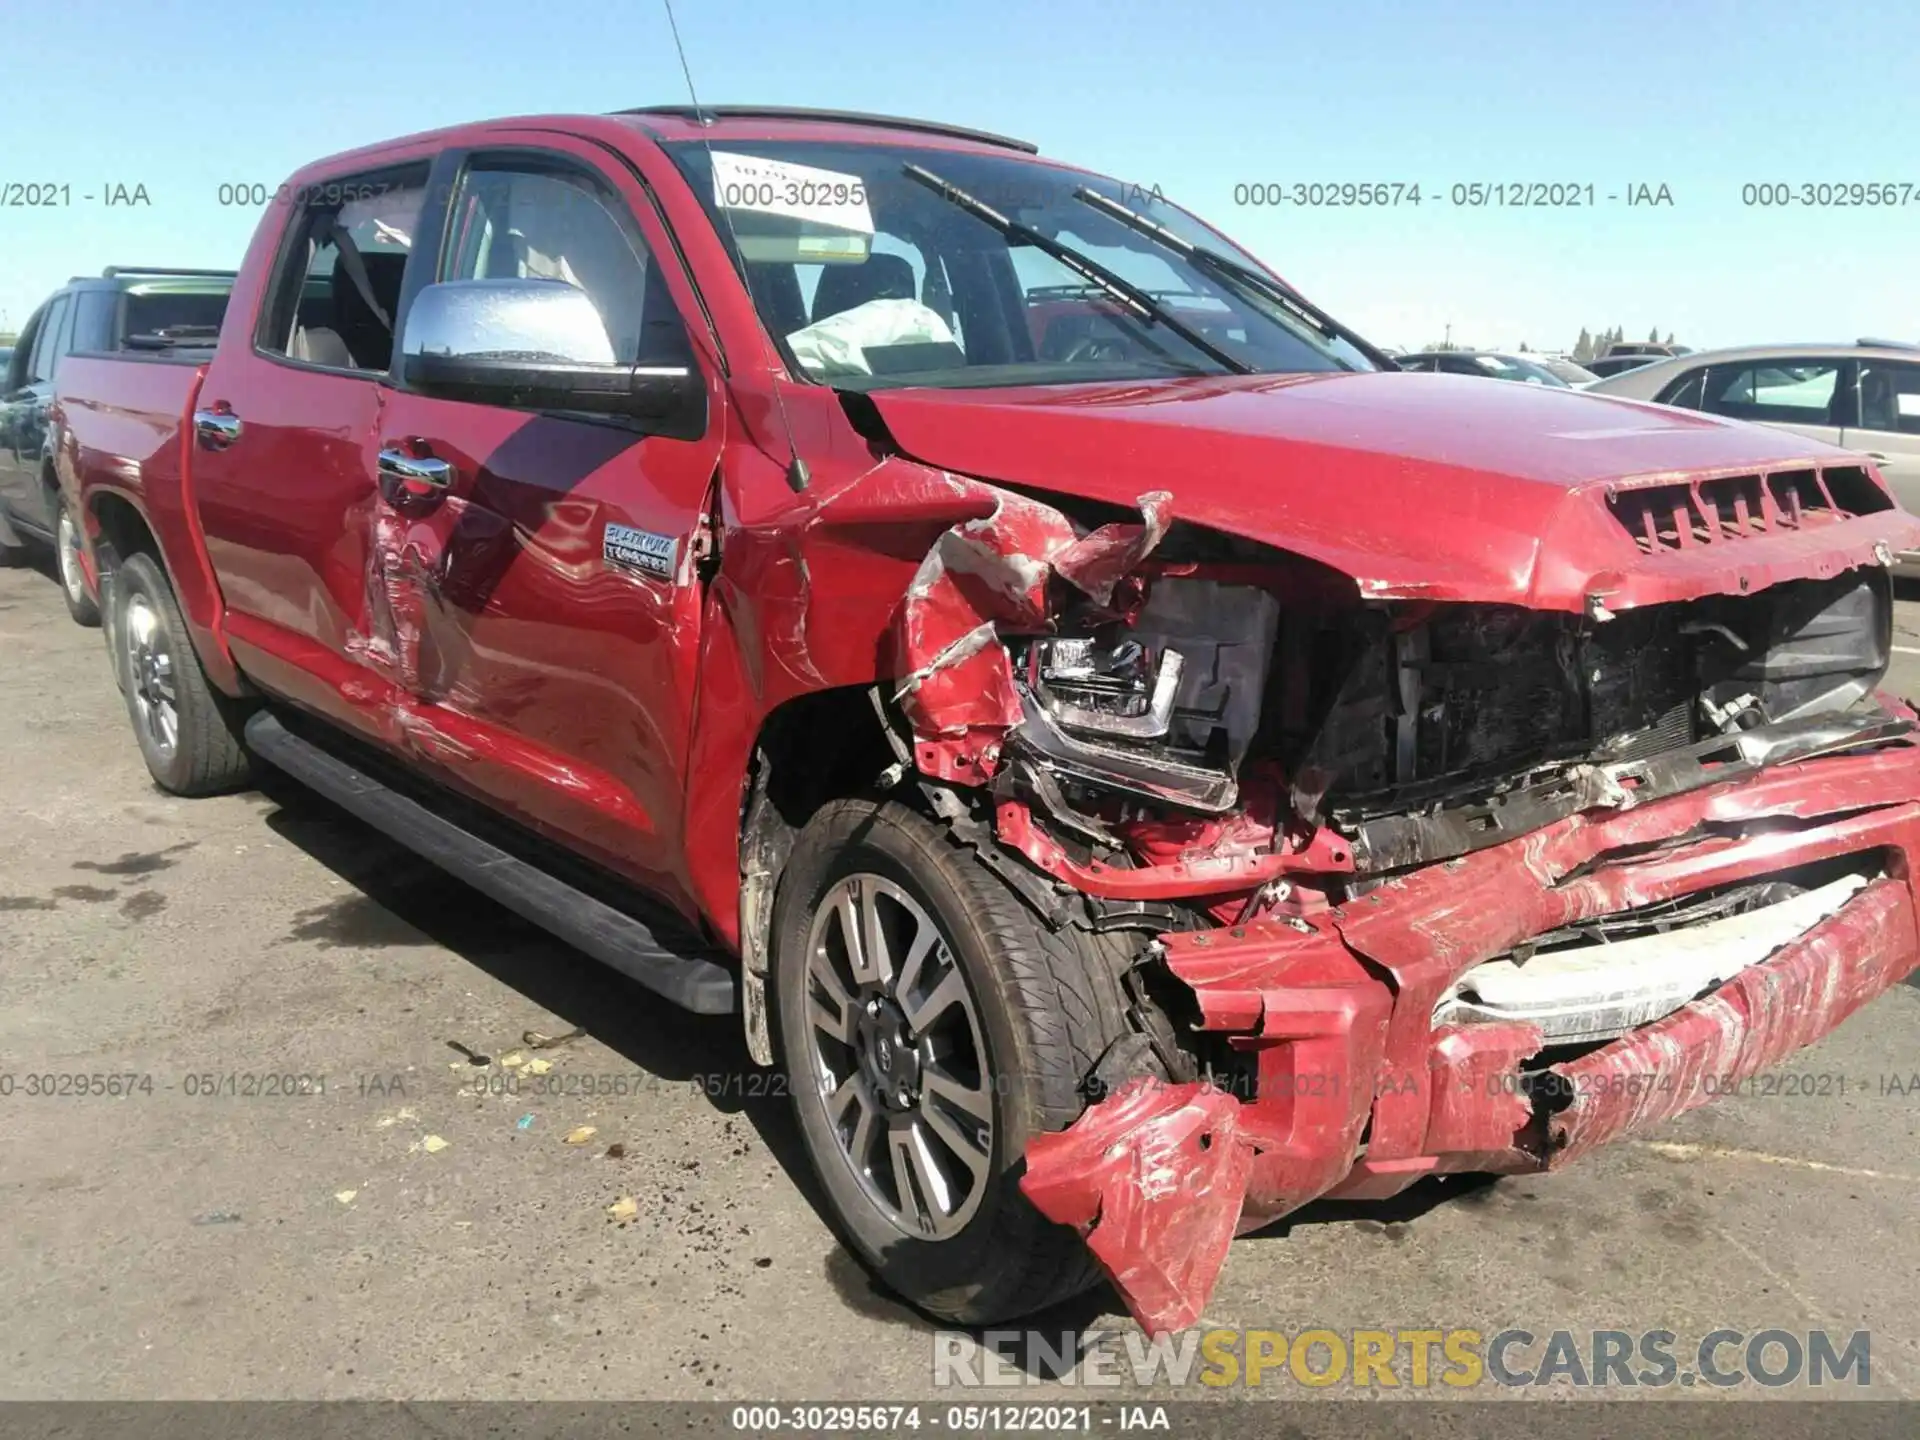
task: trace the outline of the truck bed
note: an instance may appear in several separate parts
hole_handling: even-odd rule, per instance
[[[209,358],[204,353],[78,352],[68,356],[61,369],[51,413],[57,475],[84,521],[94,565],[116,505],[124,504],[145,517],[177,586],[182,607],[202,655],[220,654],[224,646],[218,638],[218,593],[208,568],[190,493],[191,416]]]

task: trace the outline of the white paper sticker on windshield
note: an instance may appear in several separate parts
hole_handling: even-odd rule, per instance
[[[716,151],[712,154],[716,204],[724,209],[755,212],[817,223],[856,233],[873,234],[874,227],[863,180],[858,176],[773,159]]]
[[[1898,414],[1904,417],[1920,416],[1920,393],[1909,393],[1903,392],[1896,395],[1896,404]]]

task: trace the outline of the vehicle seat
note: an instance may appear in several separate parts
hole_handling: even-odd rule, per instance
[[[342,369],[353,368],[353,358],[338,333],[330,327],[307,325],[303,323],[296,326],[288,351],[289,358],[313,364]]]
[[[877,299],[917,299],[912,266],[904,256],[873,253],[860,265],[829,265],[824,268],[815,291],[811,318],[814,323]]]
[[[1892,379],[1882,370],[1868,369],[1862,374],[1859,385],[1860,424],[1862,428],[1883,431],[1898,431],[1899,425]]]
[[[337,260],[331,280],[335,329],[352,358],[351,363],[358,369],[383,371],[390,367],[394,338],[392,328],[367,303],[353,283],[347,268]],[[362,252],[361,256],[374,297],[390,319],[397,313],[407,255],[393,252]]]

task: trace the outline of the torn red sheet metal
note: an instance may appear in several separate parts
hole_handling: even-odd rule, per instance
[[[970,785],[982,783],[996,773],[1000,740],[1023,716],[1001,630],[1035,632],[1047,628],[1047,582],[1057,574],[1103,606],[1111,600],[1115,586],[1158,545],[1171,519],[1165,492],[1140,495],[1143,524],[1107,524],[1080,538],[1060,511],[1022,496],[981,486],[998,500],[991,514],[953,526],[940,536],[917,569],[900,611],[898,653],[903,672],[895,694],[914,730],[919,768],[935,778]]]
[[[996,806],[996,837],[1043,870],[1086,894],[1121,900],[1150,900],[1243,893],[1289,873],[1347,874],[1353,871],[1351,848],[1340,836],[1325,828],[1315,830],[1304,845],[1267,853],[1224,847],[1218,853],[1141,866],[1121,867],[1098,861],[1077,862],[1033,821],[1030,808],[1015,799]]]
[[[1135,1318],[1155,1335],[1197,1322],[1233,1240],[1253,1158],[1252,1142],[1239,1131],[1240,1103],[1229,1094],[1203,1083],[1171,1084],[1141,1076],[1081,1116],[1067,1131],[1037,1136],[1029,1145],[1023,1190],[1039,1211],[1054,1222],[1075,1227],[1110,1273]]]
[[[1031,1143],[1022,1185],[1048,1215],[1081,1226],[1142,1324],[1168,1327],[1205,1306],[1216,1268],[1188,1262],[1189,1236],[1260,1226],[1322,1195],[1385,1199],[1426,1175],[1540,1171],[1692,1107],[1816,1040],[1920,964],[1911,880],[1920,851],[1920,747],[1902,743],[1876,752],[1803,761],[1715,787],[1623,809],[1581,814],[1511,842],[1395,879],[1327,912],[1159,936],[1169,970],[1193,991],[1203,1029],[1255,1061],[1253,1099],[1228,1101],[1249,1158],[1241,1191],[1221,1184],[1228,1172],[1196,1169],[1178,1201],[1152,1200],[1125,1179],[1137,1167],[1131,1130],[1168,1126],[1184,1105],[1129,1086],[1091,1108],[1067,1133]],[[1539,1051],[1538,1031],[1522,1023],[1433,1026],[1435,1002],[1466,969],[1550,929],[1826,859],[1854,856],[1876,862],[1885,875],[1804,935],[1704,997],[1557,1070],[1572,1099],[1555,1114],[1542,1092],[1519,1084],[1521,1063]],[[1093,1224],[1105,1207],[1124,1224]]]

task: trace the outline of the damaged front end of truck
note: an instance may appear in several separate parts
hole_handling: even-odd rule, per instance
[[[1233,1238],[1325,1195],[1384,1198],[1427,1175],[1540,1171],[1689,1108],[1818,1038],[1914,967],[1918,955],[1911,860],[1920,852],[1920,735],[1909,707],[1877,692],[1891,645],[1890,557],[1920,535],[1866,469],[1796,467],[1620,479],[1569,494],[1614,547],[1609,564],[1528,603],[1484,600],[1363,573],[1183,519],[1167,492],[1141,493],[1132,513],[950,476],[980,500],[980,516],[945,531],[920,566],[898,615],[896,701],[911,732],[910,767],[949,823],[1034,892],[1079,906],[1084,924],[1137,932],[1135,1038],[1102,1058],[1079,1121],[1028,1145],[1022,1189],[1043,1215],[1080,1231],[1143,1326],[1165,1332],[1198,1319]]]

